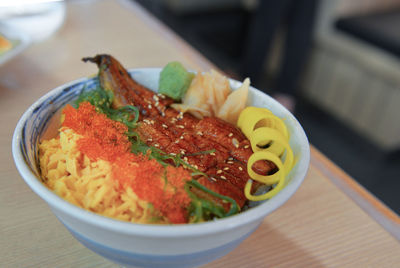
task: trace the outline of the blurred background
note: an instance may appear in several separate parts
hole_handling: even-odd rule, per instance
[[[249,76],[254,86],[275,97],[293,111],[305,129],[311,143],[337,164],[361,184],[395,211],[400,214],[400,33],[400,0],[299,0],[295,1],[219,0],[136,0],[145,8],[163,22],[215,64],[219,69],[232,77],[239,79]]]

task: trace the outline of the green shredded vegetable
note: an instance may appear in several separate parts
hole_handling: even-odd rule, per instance
[[[209,189],[195,180],[191,180],[186,183],[185,188],[189,195],[192,199],[192,206],[195,206],[191,209],[194,213],[194,217],[193,222],[199,222],[199,221],[212,219],[214,217],[222,218],[226,217],[231,216],[239,212],[240,209],[235,200],[231,198],[217,193]],[[230,210],[226,213],[223,207],[208,200],[204,199],[198,197],[190,191],[190,187],[194,187],[199,189],[206,193],[207,193],[224,201],[222,202],[230,203]]]
[[[139,111],[137,107],[131,105],[127,105],[118,109],[113,109],[111,106],[115,95],[111,91],[102,89],[99,85],[95,90],[89,91],[83,90],[75,103],[78,108],[80,103],[86,101],[90,103],[96,107],[97,111],[102,113],[106,115],[111,119],[120,122],[124,124],[130,129],[134,129],[138,120],[139,116]]]

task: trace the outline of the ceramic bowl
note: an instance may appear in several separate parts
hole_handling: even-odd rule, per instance
[[[38,143],[41,137],[48,127],[50,120],[65,104],[70,103],[77,97],[84,87],[93,88],[96,84],[96,78],[83,78],[55,88],[31,105],[19,120],[15,130],[12,142],[13,155],[16,166],[22,177],[32,190],[46,202],[57,217],[78,241],[93,251],[110,260],[126,267],[193,267],[201,265],[216,259],[226,254],[235,248],[259,226],[266,216],[284,204],[296,191],[302,182],[308,170],[310,154],[308,140],[300,124],[290,112],[269,96],[254,88],[249,89],[249,104],[256,106],[269,108],[273,113],[284,119],[290,133],[290,143],[297,161],[287,178],[287,184],[278,194],[269,200],[262,202],[254,207],[237,215],[222,219],[203,223],[187,225],[152,225],[134,224],[104,217],[77,207],[62,199],[42,184],[38,164]],[[151,89],[157,89],[160,68],[130,69],[130,74],[140,83]],[[232,87],[236,88],[242,83],[230,80]]]

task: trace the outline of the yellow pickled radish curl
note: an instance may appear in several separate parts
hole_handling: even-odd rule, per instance
[[[244,191],[247,199],[254,201],[260,201],[270,198],[279,192],[284,187],[285,178],[290,171],[293,165],[293,152],[289,144],[289,134],[285,124],[279,117],[275,116],[272,112],[265,108],[253,107],[246,107],[241,113],[238,119],[237,125],[249,140],[254,153],[250,157],[248,161],[247,168],[248,173],[251,178],[246,184]],[[274,163],[279,170],[271,175],[262,175],[254,172],[252,168],[253,164],[260,160],[266,160]],[[251,187],[254,180],[269,186],[276,185],[271,191],[261,195],[251,195]]]

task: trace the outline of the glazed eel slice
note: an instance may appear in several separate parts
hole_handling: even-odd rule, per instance
[[[188,113],[181,113],[169,106],[174,102],[171,98],[153,92],[134,80],[120,63],[110,55],[101,54],[91,58],[86,58],[82,60],[96,63],[99,68],[99,77],[102,88],[113,92],[115,97],[113,104],[114,108],[132,104],[138,108],[140,113],[138,127],[135,129],[143,142],[150,146],[154,146],[169,154],[181,156],[183,160],[207,175],[196,179],[202,184],[217,193],[233,198],[242,208],[246,201],[243,190],[246,183],[250,178],[247,172],[247,161],[252,153],[249,141],[240,130],[231,124],[215,117],[207,117],[203,119],[198,119]],[[253,169],[260,174],[268,174],[274,171],[275,167],[272,163],[259,161],[253,165]],[[213,153],[201,153],[212,149]],[[256,182],[253,187],[258,188]],[[199,192],[195,194],[205,195]]]

